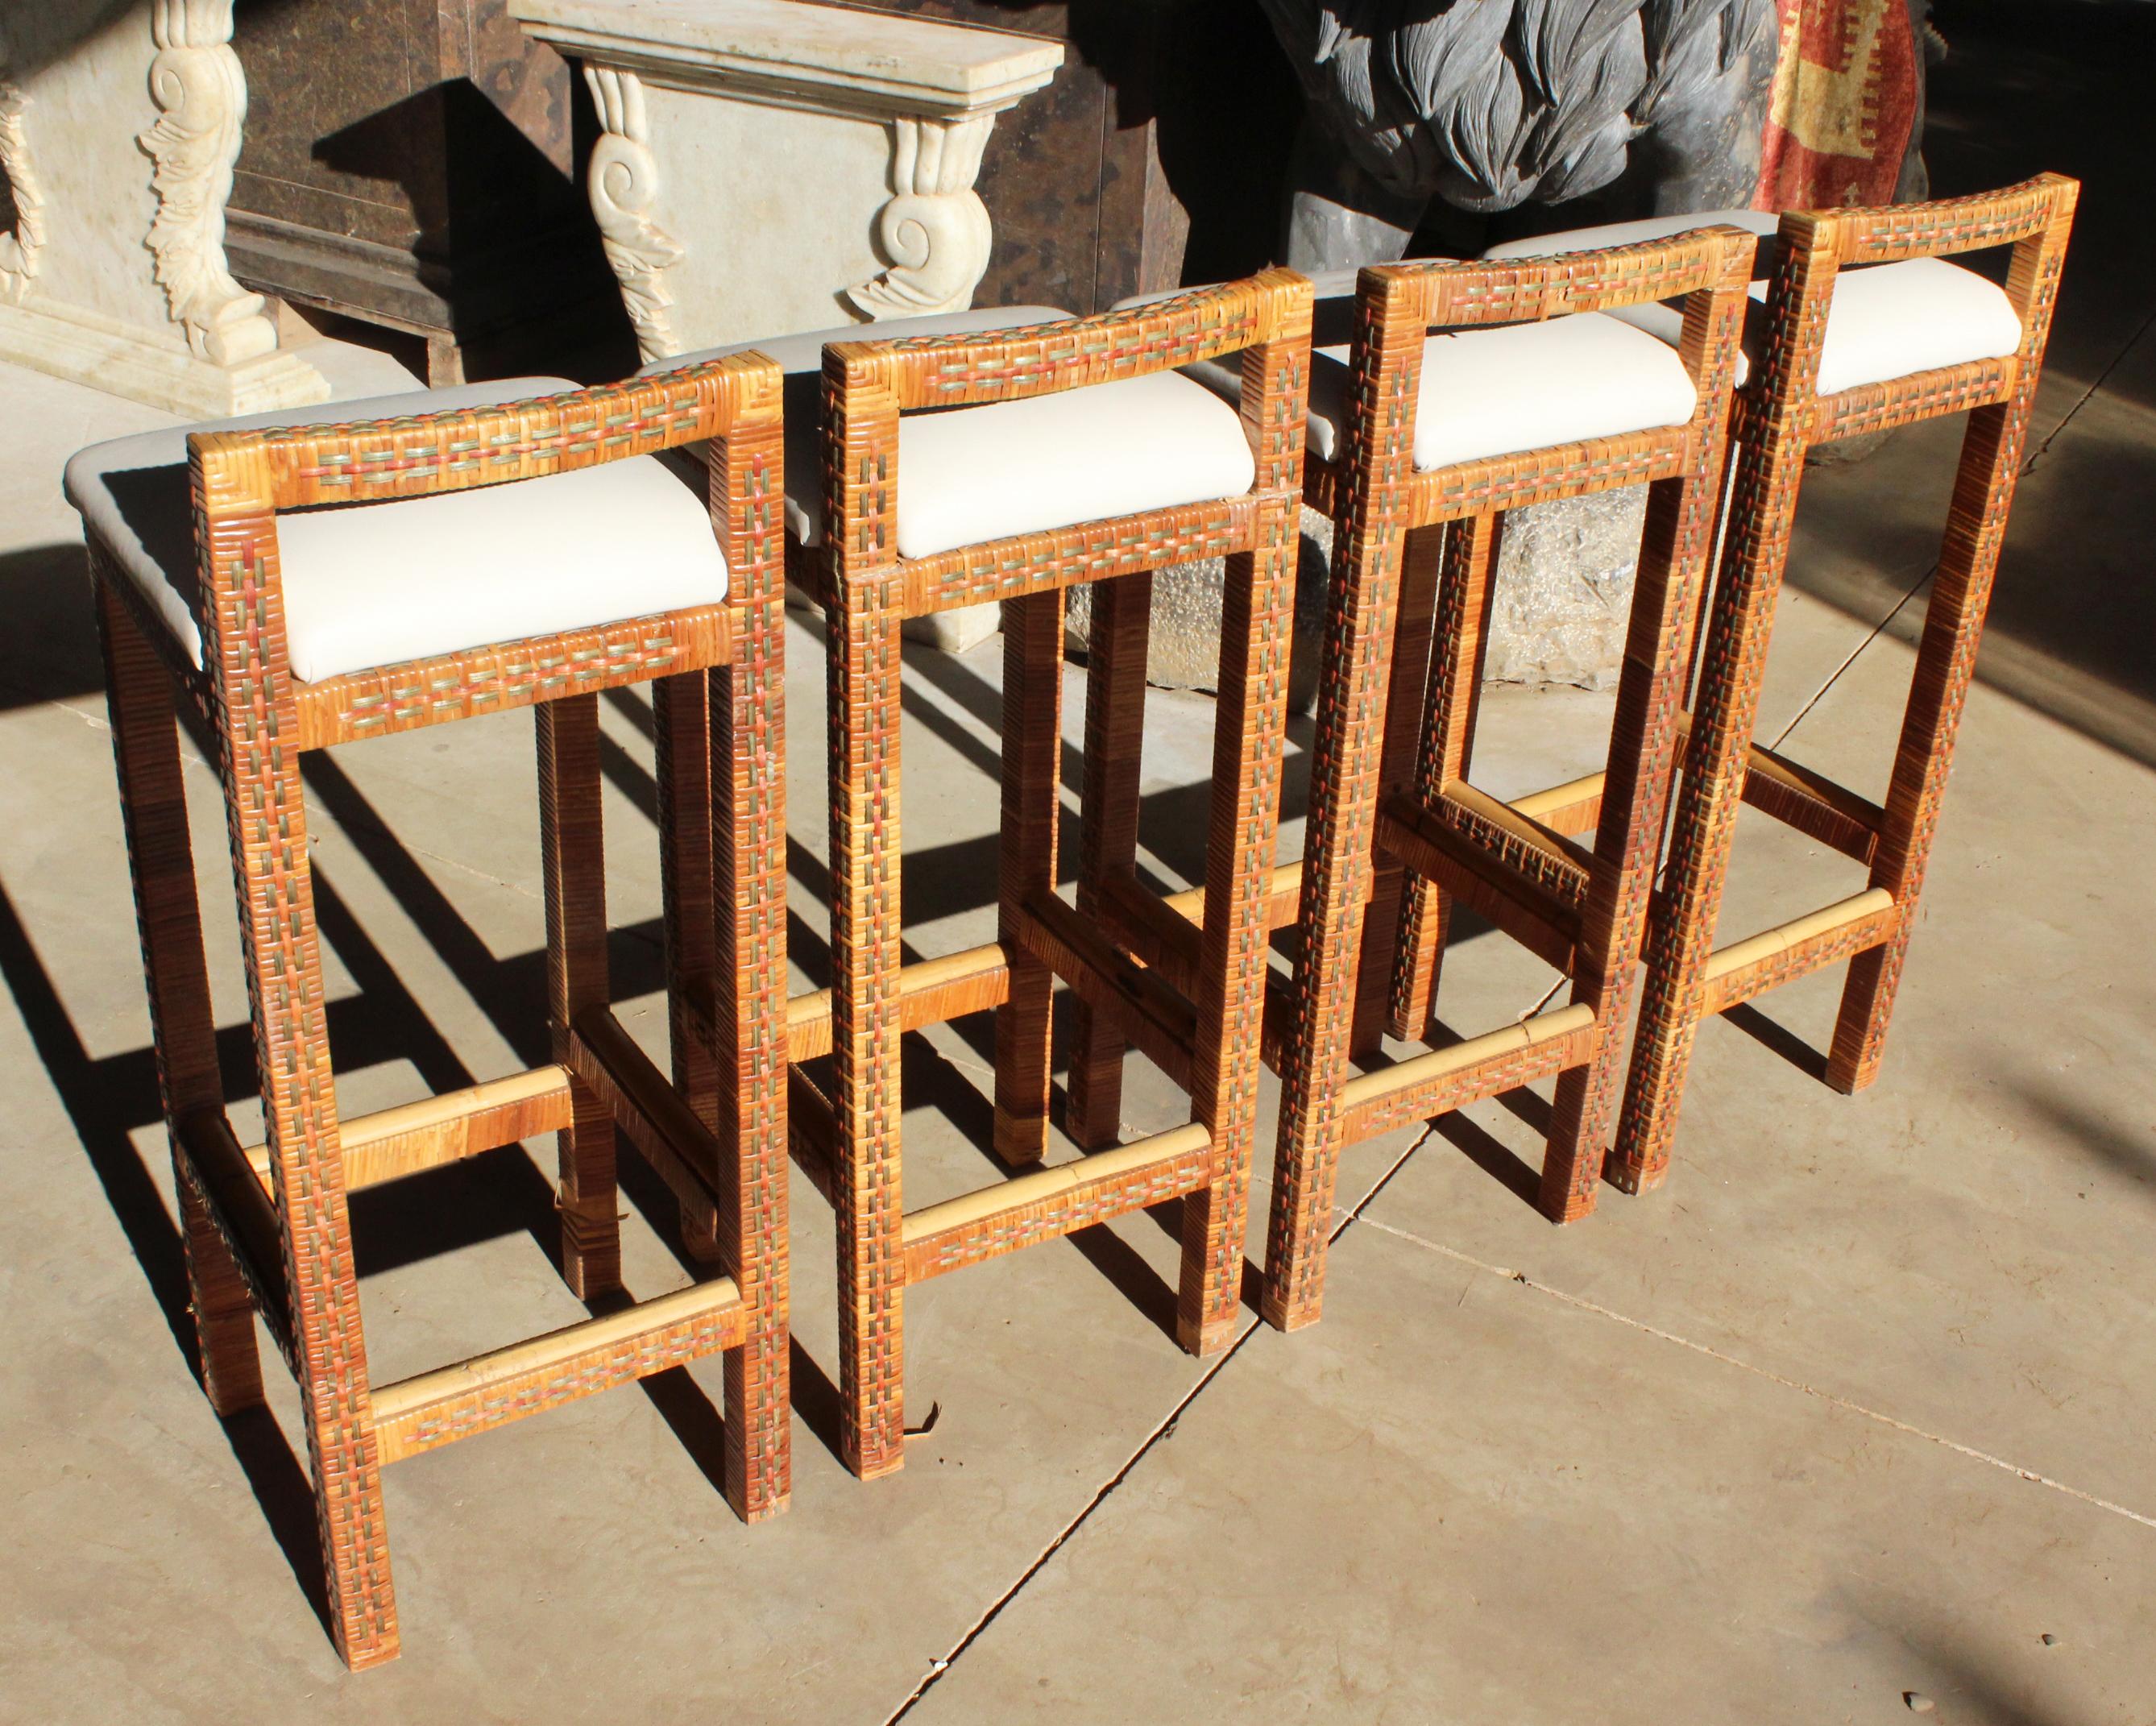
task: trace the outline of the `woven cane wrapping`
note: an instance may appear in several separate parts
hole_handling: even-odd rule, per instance
[[[1319,1314],[1337,1156],[1367,1123],[1390,1118],[1380,1100],[1348,1109],[1343,1097],[1363,949],[1363,903],[1373,896],[1377,811],[1404,557],[1409,532],[1455,520],[1439,584],[1432,716],[1417,777],[1421,802],[1451,832],[1525,868],[1524,886],[1555,870],[1571,899],[1583,885],[1558,849],[1521,846],[1511,829],[1448,807],[1445,790],[1466,773],[1499,510],[1652,478],[1654,486],[1596,850],[1584,886],[1573,997],[1594,1014],[1593,1035],[1565,1045],[1588,1056],[1561,1076],[1543,1185],[1543,1207],[1560,1220],[1584,1213],[1600,1160],[1597,1122],[1614,1102],[1610,1051],[1625,1010],[1630,948],[1644,918],[1690,640],[1691,601],[1704,564],[1722,451],[1741,305],[1753,242],[1732,229],[1709,229],[1668,243],[1510,264],[1391,265],[1364,271],[1360,280],[1345,447],[1328,490],[1340,507],[1298,920],[1302,950],[1295,976],[1268,1245],[1265,1313],[1283,1329],[1313,1323]],[[1695,382],[1698,407],[1689,425],[1414,473],[1412,450],[1424,338],[1432,324],[1484,325],[1611,307],[1686,295],[1682,357]],[[1429,887],[1409,885],[1401,957],[1403,1001],[1419,1035],[1443,915]],[[1509,1081],[1519,1060],[1507,1053],[1443,1087],[1462,1098]]]
[[[382,1459],[360,1322],[311,887],[300,760],[306,747],[538,701],[550,926],[550,1009],[557,1027],[606,1001],[593,689],[745,658],[711,732],[726,753],[726,798],[690,797],[700,824],[716,801],[728,840],[721,939],[740,959],[710,1011],[739,1073],[734,1167],[721,1172],[739,1294],[723,1317],[685,1323],[678,1297],[643,1328],[608,1320],[609,1342],[547,1339],[516,1393],[424,1399],[425,1436],[399,1430],[393,1453],[459,1436],[711,1346],[728,1348],[728,1492],[746,1517],[770,1513],[786,1496],[783,718],[778,575],[781,529],[778,367],[752,355],[617,388],[467,413],[354,426],[198,434],[190,439],[191,485],[204,594],[204,674],[173,670],[170,640],[151,642],[106,549],[92,541],[120,777],[165,1107],[172,1131],[206,1390],[225,1412],[260,1400],[249,1304],[263,1311],[300,1380],[335,1641],[348,1664],[362,1667],[393,1657],[398,1639],[377,1473]],[[290,673],[278,573],[275,512],[309,504],[409,496],[529,477],[704,439],[721,453],[714,497],[737,587],[728,605],[489,648],[305,686]],[[218,738],[267,1134],[267,1195],[224,1121],[177,753],[172,696],[182,688],[205,711]],[[564,1269],[572,1284],[598,1292],[616,1282],[610,1119],[579,1086],[564,1148]],[[461,1153],[452,1115],[414,1165]],[[713,893],[670,876],[669,895]]]
[[[1630,1191],[1656,1185],[1665,1174],[1697,1023],[1719,1000],[1735,999],[1846,955],[1845,943],[1818,943],[1802,967],[1779,954],[1758,979],[1707,979],[1735,820],[1753,757],[1752,736],[1774,606],[1785,564],[1805,451],[1818,439],[1881,429],[1973,408],[1912,691],[1889,783],[1893,842],[1881,836],[1872,854],[1872,884],[1892,894],[1897,911],[1888,940],[1858,953],[1851,963],[1826,1077],[1836,1088],[1856,1089],[1874,1077],[1997,560],[2043,355],[2077,189],[2073,182],[2048,174],[1997,194],[1889,209],[1789,214],[1783,219],[1779,262],[1769,290],[1766,356],[1748,385],[1741,417],[1743,440],[1697,691],[1685,773],[1664,876],[1666,907],[1650,936],[1640,1025],[1618,1133],[1614,1179]],[[2012,244],[2008,295],[2024,327],[2014,357],[1928,372],[1820,399],[1815,386],[1838,267]]]
[[[1275,831],[1306,376],[1310,287],[1299,276],[1272,270],[1249,281],[1180,295],[1136,310],[1016,334],[834,344],[824,369],[829,629],[833,870],[833,1155],[829,1180],[839,1210],[842,1445],[848,1464],[864,1476],[898,1467],[902,1447],[902,1292],[906,1280],[1052,1237],[1082,1223],[1069,1195],[993,1209],[944,1248],[904,1248],[899,1160],[898,1033],[930,1007],[906,1015],[899,968],[898,642],[903,617],[993,598],[1005,602],[1006,680],[997,1144],[1013,1162],[1037,1158],[1045,1141],[1048,999],[1056,974],[1108,1001],[1126,965],[1108,949],[1090,958],[1045,937],[1040,917],[1055,881],[1061,588],[1078,581],[1132,580],[1159,562],[1211,553],[1230,558],[1208,882],[1211,889],[1194,1012],[1160,1053],[1192,1074],[1194,1117],[1209,1129],[1199,1189],[1187,1201],[1179,1330],[1187,1347],[1217,1348],[1232,1331],[1255,1102],[1266,931],[1263,917]],[[1259,470],[1250,495],[1006,539],[916,561],[898,557],[893,530],[901,411],[1026,397],[1146,374],[1232,351],[1244,352],[1243,419]],[[1147,1182],[1116,1182],[1085,1199],[1123,1209],[1149,1201]],[[947,1012],[983,1004],[972,986],[935,995]],[[1104,735],[1128,741],[1127,774],[1136,773],[1137,733],[1122,723]]]

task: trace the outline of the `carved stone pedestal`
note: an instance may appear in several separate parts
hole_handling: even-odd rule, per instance
[[[511,11],[531,34],[581,61],[605,133],[593,150],[587,178],[593,207],[647,362],[726,343],[829,326],[849,315],[866,321],[967,308],[988,261],[991,219],[973,187],[996,115],[1050,80],[1064,57],[1060,43],[794,0],[680,0],[660,8],[631,0],[511,0]]]
[[[232,0],[159,0],[119,13],[98,0],[47,0],[0,16],[0,156],[13,223],[0,239],[0,358],[194,417],[213,417],[321,401],[329,383],[304,360],[279,350],[277,326],[264,301],[233,280],[224,254],[224,213],[246,111],[246,84],[231,47]]]
[[[532,35],[581,61],[603,129],[587,172],[592,207],[645,362],[721,345],[832,326],[848,315],[866,321],[967,309],[990,259],[992,219],[973,188],[996,116],[1050,81],[1065,56],[1059,42],[794,0],[678,0],[660,8],[631,0],[511,0],[510,10]],[[996,608],[985,605],[919,621],[937,645],[959,651],[995,632]]]

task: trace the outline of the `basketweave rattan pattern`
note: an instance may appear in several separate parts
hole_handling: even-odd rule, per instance
[[[1318,1318],[1337,1159],[1345,1144],[1409,1108],[1435,1112],[1545,1071],[1558,1075],[1540,1202],[1553,1220],[1568,1220],[1591,1210],[1628,1001],[1630,962],[1645,917],[1720,472],[1738,326],[1753,241],[1725,228],[1639,247],[1506,264],[1394,265],[1364,270],[1359,285],[1344,449],[1328,491],[1339,509],[1312,778],[1266,1269],[1265,1315],[1285,1329]],[[1485,797],[1466,783],[1501,511],[1521,503],[1607,489],[1647,479],[1653,487],[1595,842],[1589,854]],[[1485,326],[1681,296],[1686,301],[1681,357],[1695,384],[1697,408],[1687,424],[1416,473],[1411,459],[1424,343],[1431,327]],[[1353,1079],[1350,1055],[1374,1030],[1374,1005],[1358,970],[1392,960],[1383,928],[1365,931],[1365,904],[1399,902],[1414,938],[1402,944],[1408,992],[1432,988],[1444,917],[1440,893],[1466,896],[1571,974],[1573,1004],[1527,1025],[1536,1049],[1526,1057],[1507,1032],[1424,1078],[1414,1061]],[[1433,573],[1436,587],[1427,711],[1410,784],[1407,718],[1388,707],[1424,693],[1394,672],[1394,634],[1403,614],[1415,620],[1409,652],[1418,658]],[[1411,1035],[1424,1035],[1427,996],[1409,1004]],[[1428,537],[1449,521],[1441,558]]]
[[[195,434],[189,442],[205,669],[190,665],[93,535],[90,542],[120,787],[165,1112],[171,1130],[205,1388],[221,1414],[263,1400],[249,1307],[260,1310],[300,1384],[336,1644],[355,1668],[392,1658],[399,1643],[378,1475],[382,1463],[706,1353],[725,1350],[728,1497],[747,1518],[783,1508],[789,1486],[786,1361],[783,662],[778,371],[751,355],[627,384],[459,413],[361,424]],[[308,749],[517,705],[538,704],[549,1003],[557,1066],[495,1084],[393,1112],[394,1128],[348,1122],[359,1140],[396,1145],[367,1175],[385,1179],[550,1128],[561,1132],[563,1272],[573,1290],[593,1298],[619,1287],[613,1139],[618,1116],[639,1142],[676,1094],[654,1074],[618,1062],[603,1099],[578,1080],[607,1012],[595,696],[598,688],[662,677],[661,760],[707,747],[706,780],[670,803],[665,848],[672,969],[710,1002],[711,1045],[684,1055],[709,1130],[675,1133],[724,1275],[651,1302],[392,1386],[371,1386],[360,1321],[309,868],[300,758]],[[522,641],[309,685],[292,676],[285,647],[275,517],[285,508],[413,496],[515,480],[706,439],[715,453],[712,506],[733,586],[726,604]],[[218,742],[268,1142],[254,1154],[239,1147],[225,1117],[177,742],[175,690],[194,702]],[[710,807],[725,809],[716,860]]]
[[[1646,953],[1647,982],[1611,1173],[1618,1185],[1638,1192],[1665,1178],[1697,1027],[1704,1016],[1829,963],[1851,962],[1825,1076],[1834,1088],[1853,1092],[1876,1078],[2014,492],[2078,190],[2074,181],[2047,174],[1996,194],[1884,209],[1793,213],[1782,219],[1779,265],[1768,290],[1766,353],[1738,401],[1739,454],[1721,567],[1712,600],[1659,915]],[[1758,700],[1807,450],[1815,443],[1964,411],[1969,414],[1936,575],[1883,808],[1824,781],[1793,797],[1792,769],[1753,742]],[[1820,397],[1815,383],[1838,271],[1845,266],[2011,245],[2007,295],[2023,326],[2017,352]],[[1870,864],[1870,886],[1892,898],[1885,914],[1844,901],[1841,922],[1812,927],[1736,972],[1714,964],[1714,942],[1737,813],[1742,802],[1818,831],[1804,817],[1830,799],[1834,828],[1856,827],[1866,844],[1836,831],[1829,840]]]
[[[805,1113],[794,1134],[800,1158],[830,1190],[839,1214],[842,1450],[857,1474],[884,1474],[902,1462],[903,1289],[908,1279],[1010,1251],[1180,1193],[1185,1213],[1178,1333],[1194,1352],[1227,1342],[1239,1297],[1268,932],[1264,912],[1275,830],[1308,363],[1310,286],[1278,270],[1142,307],[1014,333],[833,344],[825,362],[826,569],[819,585],[829,616],[833,977],[829,1008],[834,1078],[826,1146]],[[901,1202],[898,1040],[902,1028],[993,1003],[996,1008],[996,1148],[1019,1167],[1039,1162],[1048,1143],[1050,999],[1058,975],[1097,1012],[1119,1013],[1166,989],[1055,901],[1063,589],[1077,582],[1137,583],[1156,562],[1209,553],[1229,557],[1203,951],[1188,1005],[1147,1021],[1172,1068],[1187,1071],[1201,1147],[1167,1133],[1116,1153],[1135,1169],[1042,1195],[1019,1179],[979,1197],[983,1215],[912,1246]],[[899,557],[894,532],[899,418],[905,411],[1017,398],[1156,372],[1235,351],[1243,353],[1242,416],[1258,471],[1249,495],[1007,539],[916,561]],[[954,986],[913,990],[900,966],[899,627],[905,617],[992,598],[1004,602],[1005,671],[998,943]]]

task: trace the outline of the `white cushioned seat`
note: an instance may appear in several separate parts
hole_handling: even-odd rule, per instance
[[[1697,397],[1691,378],[1671,347],[1615,319],[1589,314],[1524,324],[1435,333],[1425,343],[1412,455],[1417,471],[1603,437],[1685,424],[1694,414]],[[1318,457],[1332,461],[1342,445],[1349,388],[1348,349],[1333,347],[1312,355],[1309,446]]]
[[[1691,419],[1697,401],[1691,378],[1666,343],[1647,339],[1613,318],[1587,315],[1544,322],[1435,334],[1426,340],[1413,459],[1418,470],[1610,435],[1682,424]],[[1332,462],[1342,449],[1350,375],[1349,344],[1358,267],[1313,273],[1315,295],[1306,448],[1317,459]],[[1240,373],[1229,364],[1206,361],[1185,370],[1228,402],[1239,397]],[[1117,310],[1167,296],[1150,294],[1122,302]]]
[[[1206,388],[1174,372],[1161,372],[1019,400],[911,416],[901,421],[896,536],[900,553],[914,558],[1016,535],[1177,506],[1240,496],[1255,478],[1255,463],[1237,411]]]
[[[1816,383],[1822,396],[1940,367],[2005,357],[2019,349],[2021,325],[2004,291],[1986,278],[1943,258],[1915,258],[1892,263],[1845,269],[1837,274]],[[1777,231],[1779,217],[1747,210],[1702,213],[1580,229],[1492,247],[1486,254],[1491,260],[1550,255],[1666,237],[1701,227],[1728,223],[1767,236]],[[1766,301],[1774,247],[1763,243],[1755,263],[1738,382],[1747,382],[1751,363],[1764,348]],[[1609,313],[1675,346],[1681,331],[1681,305],[1665,301]]]
[[[653,457],[633,457],[554,475],[412,499],[280,512],[277,527],[288,642],[293,674],[307,682],[488,645],[716,603],[726,593],[726,564],[704,506]],[[143,434],[85,448],[67,463],[63,489],[195,665],[203,663],[196,612],[200,596],[185,441],[189,432],[372,420],[492,405],[577,388],[562,378],[529,378],[295,408]]]
[[[821,538],[823,512],[821,449],[823,348],[828,342],[913,336],[983,333],[1044,323],[1070,321],[1071,314],[1051,306],[1024,306],[981,308],[867,324],[860,323],[724,346],[655,362],[639,369],[641,377],[756,350],[778,364],[783,373],[785,507],[789,535],[799,544],[815,545]],[[683,475],[701,487],[704,478],[700,467],[683,465]]]

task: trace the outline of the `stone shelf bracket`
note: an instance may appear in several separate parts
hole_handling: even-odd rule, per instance
[[[666,271],[684,255],[682,246],[650,217],[659,184],[659,167],[651,148],[644,86],[635,73],[591,63],[583,69],[603,131],[593,149],[588,173],[589,198],[606,255],[615,275],[641,351],[647,360],[683,351],[672,330],[670,316],[673,299],[665,282]]]
[[[847,297],[873,320],[966,310],[988,262],[993,235],[990,215],[973,188],[994,120],[992,112],[950,120],[901,117],[893,121],[892,198],[877,214],[877,236],[892,265],[873,280],[847,289]]]
[[[1064,59],[1063,44],[1040,38],[798,0],[680,0],[660,8],[637,0],[511,0],[510,10],[531,35],[582,61],[605,131],[593,154],[588,190],[645,361],[738,341],[830,326],[849,316],[871,321],[967,308],[988,265],[993,236],[990,216],[973,188],[996,115],[1050,82]]]

